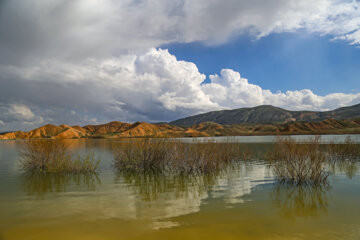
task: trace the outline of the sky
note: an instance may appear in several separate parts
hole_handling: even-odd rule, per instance
[[[268,104],[291,110],[309,110],[324,111],[360,103],[360,2],[343,0],[171,0],[1,0],[0,5],[0,131],[27,130],[49,123],[75,125],[98,124],[116,120],[129,122],[142,121],[152,122],[169,121],[195,114],[222,109],[230,109]]]

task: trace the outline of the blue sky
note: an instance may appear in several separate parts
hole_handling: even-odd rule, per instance
[[[332,41],[330,37],[321,36],[304,32],[298,32],[294,33],[287,33],[273,34],[263,38],[257,39],[247,34],[232,40],[225,44],[210,46],[201,42],[189,43],[177,43],[160,46],[166,48],[180,60],[190,61],[195,63],[201,72],[207,75],[217,73],[224,68],[229,68],[239,72],[243,78],[247,78],[250,82],[261,86],[265,89],[269,89],[274,92],[279,90],[284,92],[288,90],[310,89],[317,94],[323,95],[335,92],[352,93],[360,92],[360,48],[350,45],[346,42],[337,40]]]

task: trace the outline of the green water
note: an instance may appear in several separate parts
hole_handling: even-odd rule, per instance
[[[330,187],[288,187],[275,185],[271,169],[260,161],[240,165],[234,168],[212,175],[175,177],[160,175],[126,175],[116,173],[112,166],[111,140],[73,140],[70,149],[75,153],[93,152],[101,159],[100,172],[96,175],[69,176],[24,174],[19,169],[19,159],[17,151],[19,141],[0,141],[0,240],[9,239],[184,239],[360,239],[360,173],[357,167],[352,169],[351,174],[343,169],[336,169],[335,174],[330,179]],[[267,145],[260,143],[253,143],[248,146],[258,150],[264,149]]]

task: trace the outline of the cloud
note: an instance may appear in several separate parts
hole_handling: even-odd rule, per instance
[[[22,127],[34,127],[38,125],[38,124],[42,124],[44,121],[43,117],[37,115],[28,107],[22,104],[18,104],[13,103],[6,105],[1,105],[0,108],[0,124],[2,128],[6,130],[13,129],[19,125]]]
[[[135,121],[166,121],[193,114],[217,109],[270,104],[291,109],[325,110],[359,102],[359,95],[338,93],[321,96],[316,95],[310,90],[291,91],[274,93],[250,83],[233,70],[225,69],[220,73],[210,76],[211,83],[202,84],[206,76],[198,71],[194,63],[178,60],[166,50],[155,48],[167,43],[200,41],[206,44],[221,44],[240,34],[250,34],[256,39],[273,33],[292,32],[300,29],[322,35],[332,36],[335,40],[346,41],[357,46],[360,42],[360,4],[355,1],[325,0],[276,0],[272,1],[262,0],[136,0],[90,0],[68,1],[52,0],[46,1],[6,0],[0,2],[0,106],[0,121],[4,122],[0,130],[29,129],[44,122],[76,124],[98,123],[112,120]]]
[[[227,108],[235,108],[269,104],[295,110],[327,110],[360,102],[360,94],[351,94],[335,93],[324,96],[318,96],[308,89],[275,93],[250,83],[237,72],[230,69],[223,69],[220,74],[210,75],[210,83],[203,83],[206,76],[200,72],[194,63],[178,60],[166,50],[152,48],[138,55],[132,54],[100,59],[89,59],[77,64],[70,64],[60,61],[41,61],[25,67],[15,67],[2,69],[3,75],[0,79],[0,85],[8,88],[0,88],[0,103],[8,107],[2,107],[3,113],[0,118],[5,123],[16,121],[16,124],[25,123],[24,128],[45,122],[75,124],[99,123],[113,120],[130,121],[167,121],[197,113]],[[15,102],[27,103],[26,105],[13,103]]]
[[[209,97],[212,102],[215,102],[221,106],[231,108],[254,106],[267,104],[294,110],[317,110],[322,111],[334,109],[339,107],[352,105],[360,103],[360,93],[354,94],[334,93],[323,96],[316,95],[311,90],[306,89],[295,91],[278,92],[274,93],[269,90],[263,89],[260,86],[249,83],[247,79],[241,77],[239,72],[229,69],[223,69],[220,74],[210,75],[211,82],[202,85],[203,92]]]
[[[100,122],[117,119],[125,121],[159,121],[172,119],[203,110],[210,110],[221,107],[210,101],[208,96],[201,91],[201,84],[207,76],[200,74],[195,64],[178,60],[166,50],[150,49],[139,55],[122,55],[118,57],[99,59],[89,59],[77,64],[70,64],[55,60],[35,62],[25,67],[4,67],[0,70],[3,74],[0,80],[0,84],[8,87],[0,89],[0,103],[9,104],[15,101],[21,101],[37,109],[47,122],[81,124],[86,123],[95,118]],[[71,111],[76,111],[76,115]]]
[[[258,38],[274,33],[291,32],[301,29],[347,41],[351,44],[360,44],[360,3],[355,1],[325,0],[272,0],[172,0],[141,0],[137,1],[129,0],[116,1],[110,0],[88,0],[70,1],[54,0],[46,1],[6,0],[1,2],[0,11],[0,62],[21,64],[39,58],[53,58],[74,61],[90,57],[106,57],[150,48],[173,42],[187,42],[200,41],[210,44],[218,44],[226,42],[229,38],[247,32]]]

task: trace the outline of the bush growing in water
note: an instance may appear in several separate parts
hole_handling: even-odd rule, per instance
[[[326,151],[329,164],[330,169],[332,173],[339,172],[345,173],[350,179],[354,176],[358,170],[358,164],[360,157],[360,144],[355,143],[350,137],[347,137],[343,143],[336,143],[332,142],[326,145]]]
[[[333,142],[327,144],[327,149],[326,149],[329,156],[330,160],[335,161],[342,160],[351,161],[355,161],[359,159],[360,155],[360,144],[355,143],[348,135],[343,143],[337,144]]]
[[[37,171],[45,173],[92,173],[96,172],[99,164],[99,160],[95,160],[93,154],[89,154],[84,157],[80,157],[74,158],[68,153],[68,149],[69,145],[65,141],[61,139],[57,140],[47,139],[35,139],[33,140],[28,140],[24,141],[21,147],[20,152],[21,162],[23,170],[32,171]]]
[[[298,143],[291,138],[277,138],[274,149],[273,151],[269,153],[268,157],[271,161],[275,175],[280,183],[287,183],[299,185],[302,184],[322,184],[327,183],[327,181],[329,174],[324,168],[326,161],[326,154],[322,151],[320,141],[319,143],[320,137],[316,136],[308,142],[304,143]]]
[[[187,143],[178,141],[173,141],[154,139],[138,139],[132,141],[120,143],[115,149],[114,155],[115,167],[122,171],[149,172],[169,172],[177,174],[200,173],[214,172],[222,169],[229,164],[239,159],[248,159],[252,157],[251,152],[243,150],[240,144],[232,143],[200,142]]]
[[[115,165],[119,170],[127,172],[168,172],[177,174],[202,173],[214,173],[240,160],[247,160],[252,159],[254,155],[250,149],[242,144],[225,142],[221,143],[217,142],[194,142],[190,143],[174,140],[174,141],[162,139],[134,139],[127,142],[121,142],[116,146],[114,146],[114,159]],[[283,138],[279,137],[268,153],[266,158],[271,160],[271,164],[278,181],[283,183],[302,184],[316,184],[327,183],[329,172],[324,169],[335,155],[338,160],[336,165],[347,163],[344,159],[353,158],[359,155],[359,145],[347,140],[342,144],[321,144],[319,135],[304,143],[300,143],[288,137]]]

